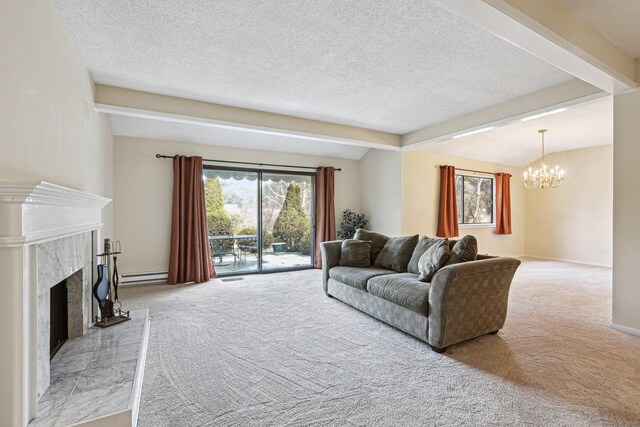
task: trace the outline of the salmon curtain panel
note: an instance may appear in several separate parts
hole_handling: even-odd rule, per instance
[[[205,282],[216,276],[212,261],[208,238],[204,190],[202,157],[195,157],[175,156],[173,162],[174,174],[172,218],[170,256],[168,272],[168,283],[172,284],[192,282],[200,283]]]
[[[322,262],[320,248],[320,243],[337,239],[336,238],[335,209],[334,204],[334,167],[319,167],[316,172],[316,222],[314,268],[322,268]]]
[[[507,235],[512,233],[511,228],[511,212],[510,189],[510,175],[506,173],[499,173],[495,175],[496,195],[496,234]]]
[[[454,237],[459,235],[456,196],[455,166],[444,165],[440,167],[440,193],[439,212],[437,232],[437,237]]]

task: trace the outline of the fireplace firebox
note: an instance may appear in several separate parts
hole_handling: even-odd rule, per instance
[[[67,279],[50,288],[50,359],[54,357],[69,337],[68,316],[68,300]]]

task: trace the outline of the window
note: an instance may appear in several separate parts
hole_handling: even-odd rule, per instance
[[[493,224],[494,184],[494,179],[489,177],[472,176],[462,175],[456,175],[456,198],[458,213],[458,224]]]

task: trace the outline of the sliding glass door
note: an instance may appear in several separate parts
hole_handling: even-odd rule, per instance
[[[265,171],[204,166],[204,173],[209,241],[215,268],[218,275],[263,272],[304,268],[313,266],[313,249],[314,175],[309,173]]]
[[[263,271],[309,266],[312,266],[312,236],[313,176],[305,175],[277,173],[263,173],[261,184],[262,216],[263,244],[262,267]]]
[[[255,272],[259,271],[258,252],[258,200],[259,176],[258,172],[221,169],[211,169],[205,168],[204,172],[207,219],[209,234],[209,242],[216,272],[220,274],[230,273]]]

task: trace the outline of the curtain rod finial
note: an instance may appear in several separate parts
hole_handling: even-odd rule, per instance
[[[159,154],[156,154],[155,156],[156,158],[160,158],[163,157]]]

